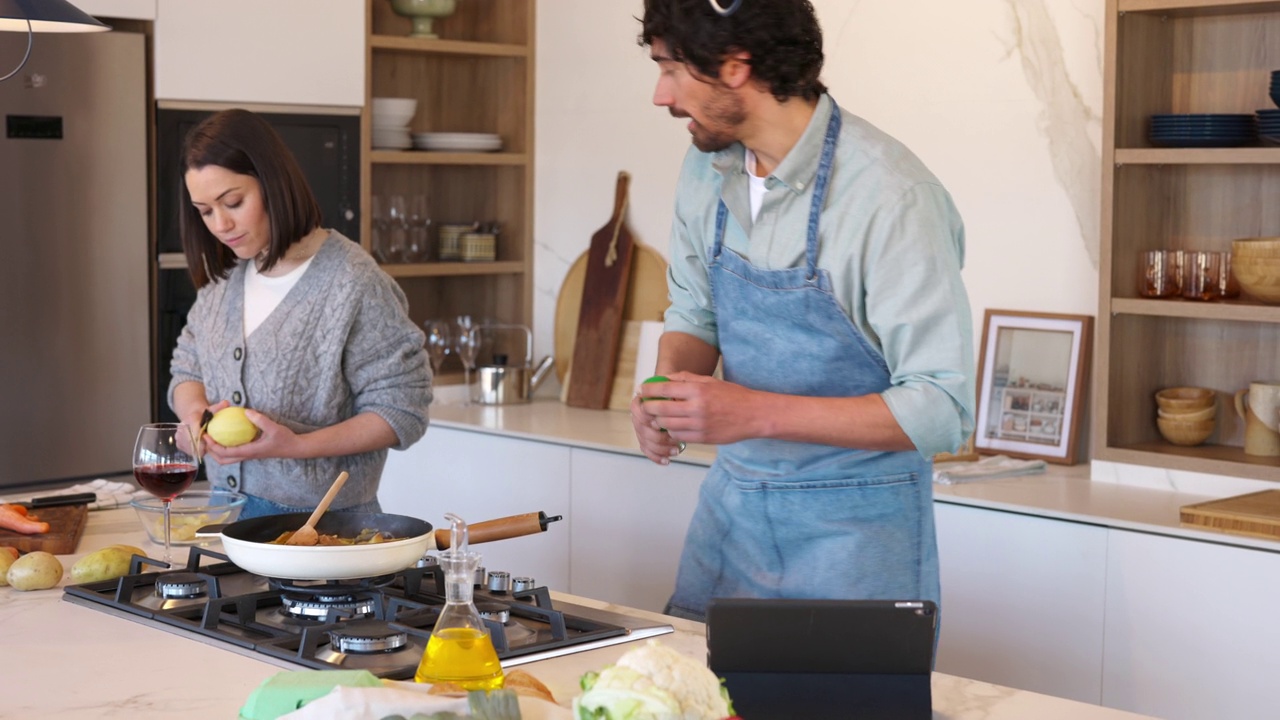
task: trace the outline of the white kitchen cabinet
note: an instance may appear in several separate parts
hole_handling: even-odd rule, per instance
[[[660,467],[643,457],[574,448],[572,456],[572,511],[573,544],[570,593],[661,613],[673,589],[681,548],[707,467],[680,463]]]
[[[516,576],[532,576],[540,584],[562,592],[570,587],[570,518],[569,485],[570,449],[565,446],[432,426],[422,440],[404,452],[390,451],[378,496],[384,511],[423,518],[437,527],[448,527],[443,514],[450,511],[471,522],[536,511],[565,516],[566,521],[551,524],[546,532],[533,536],[509,539],[475,546],[488,570],[504,570]]]
[[[1107,528],[935,502],[942,582],[942,608],[937,671],[1093,703],[1101,702]]]
[[[270,0],[156,0],[155,45],[155,95],[158,100],[362,107],[365,99],[365,0]]]
[[[155,20],[157,13],[157,0],[72,0],[73,4],[79,9],[86,13],[99,18],[116,18],[146,20]]]
[[[1280,599],[1280,554],[1117,530],[1111,530],[1108,557],[1105,656],[1103,666],[1103,704],[1172,720],[1247,720],[1278,717],[1273,688],[1280,665],[1275,652],[1280,645],[1280,615],[1275,608]]]

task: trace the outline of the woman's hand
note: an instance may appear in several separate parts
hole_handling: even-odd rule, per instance
[[[237,463],[245,460],[269,458],[293,458],[301,456],[300,450],[301,442],[300,437],[287,427],[275,422],[262,413],[246,408],[245,413],[247,419],[259,428],[260,432],[257,438],[247,443],[233,447],[225,447],[206,435],[205,442],[205,452],[217,462],[222,465]],[[220,406],[225,407],[229,404],[224,401]]]

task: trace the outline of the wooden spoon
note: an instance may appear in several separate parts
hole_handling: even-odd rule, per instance
[[[344,470],[335,480],[314,511],[303,526],[294,532],[284,544],[298,546],[315,546],[318,541],[318,534],[315,529],[315,525],[327,509],[345,483],[349,474]]]

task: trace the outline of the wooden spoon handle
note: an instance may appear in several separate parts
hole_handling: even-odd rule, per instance
[[[315,510],[305,523],[304,527],[314,528],[319,519],[327,510],[330,505],[347,480],[349,475],[347,471],[342,471],[321,500]]]

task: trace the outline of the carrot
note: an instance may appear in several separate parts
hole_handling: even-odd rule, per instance
[[[22,505],[4,504],[0,504],[0,507],[9,509],[24,516],[29,516],[29,511],[27,507]]]
[[[23,534],[32,534],[47,533],[50,528],[49,523],[32,520],[22,513],[15,511],[11,505],[0,505],[0,528],[7,529]]]

